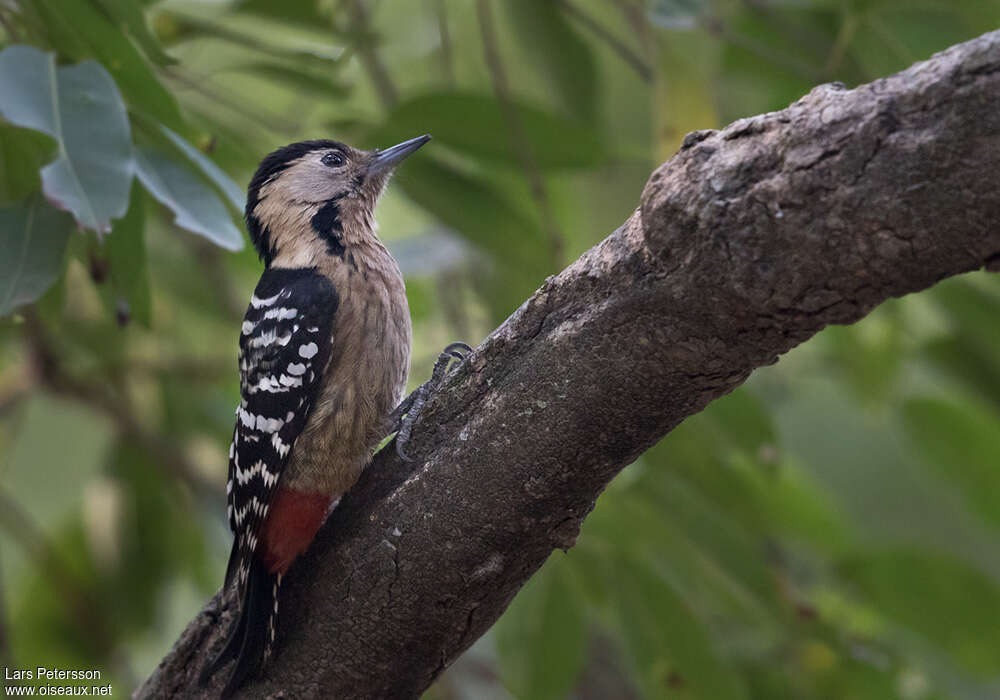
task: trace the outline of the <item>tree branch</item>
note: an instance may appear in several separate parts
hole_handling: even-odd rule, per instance
[[[1000,31],[948,50],[898,75],[850,91],[823,85],[785,110],[739,121],[720,131],[691,133],[676,156],[652,174],[635,213],[612,235],[544,285],[481,345],[429,403],[409,445],[418,462],[402,465],[391,449],[383,450],[324,526],[316,542],[288,576],[279,656],[244,698],[414,698],[499,617],[514,595],[555,548],[569,549],[597,496],[617,473],[675,426],[829,324],[853,323],[888,298],[923,289],[946,277],[1000,262],[1000,110]],[[194,684],[200,665],[219,644],[233,607],[216,597],[194,621],[136,697],[216,698],[224,672],[204,691]]]

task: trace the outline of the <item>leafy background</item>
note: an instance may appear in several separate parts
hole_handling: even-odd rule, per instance
[[[0,4],[0,653],[3,666],[101,668],[121,698],[146,676],[221,580],[228,545],[222,490],[237,390],[234,350],[239,320],[260,269],[239,221],[245,183],[262,154],[291,140],[331,136],[363,146],[383,146],[428,131],[436,140],[402,168],[378,210],[384,237],[404,266],[416,332],[414,383],[425,377],[436,351],[451,339],[480,340],[541,283],[627,218],[651,169],[674,151],[685,132],[785,106],[822,81],[867,82],[1000,25],[997,0],[424,0],[406,3],[365,0],[163,0],[7,0]],[[978,272],[883,306],[855,327],[831,327],[677,429],[624,472],[602,496],[573,551],[554,554],[493,630],[443,675],[427,698],[582,698],[987,698],[1000,696],[1000,281]]]

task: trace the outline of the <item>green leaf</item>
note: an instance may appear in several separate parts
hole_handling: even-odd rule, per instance
[[[599,87],[599,76],[590,47],[579,35],[574,27],[555,2],[539,2],[535,0],[510,0],[504,4],[514,28],[514,36],[530,59],[530,63],[544,72],[553,91],[561,98],[567,113],[589,122],[596,121]]]
[[[859,397],[870,403],[882,400],[892,391],[902,370],[902,335],[898,315],[894,312],[898,307],[891,301],[878,308],[861,326],[831,326],[823,331],[822,339],[831,345],[833,362],[843,370],[843,374]]]
[[[240,250],[243,246],[243,236],[233,223],[225,206],[213,190],[185,166],[164,156],[158,152],[147,148],[139,148],[136,154],[137,175],[146,188],[155,198],[174,212],[176,225],[203,236],[220,246],[229,250]]]
[[[157,65],[164,66],[175,64],[177,61],[165,53],[157,40],[147,26],[142,5],[134,0],[96,0],[106,13],[119,22],[139,45],[147,57]]]
[[[58,528],[51,528],[45,541],[51,548],[43,566],[27,565],[16,589],[11,590],[10,638],[17,641],[17,653],[33,656],[37,654],[45,655],[50,661],[70,668],[93,667],[103,669],[108,635],[104,631],[113,625],[114,616],[106,613],[96,604],[98,588],[88,542],[78,515],[74,512],[71,517],[62,519]],[[10,545],[3,541],[5,555],[21,543],[11,538]],[[46,686],[46,681],[37,678],[26,683],[35,686],[34,690]],[[59,575],[52,573],[56,561],[61,563],[60,569],[68,573]],[[36,512],[23,508],[35,518]],[[51,488],[50,480],[43,489]],[[79,502],[79,491],[75,495]]]
[[[506,686],[521,700],[556,700],[567,696],[578,676],[583,663],[586,640],[582,603],[572,584],[570,571],[557,553],[553,555],[540,571],[530,579],[495,626],[496,639],[502,677]]]
[[[242,213],[245,206],[245,195],[242,189],[218,166],[202,152],[180,136],[162,124],[161,129],[171,142],[213,182],[226,197],[229,202],[238,212]]]
[[[212,7],[202,7],[195,4],[185,6],[183,10],[175,6],[163,15],[174,23],[175,38],[207,37],[230,43],[241,48],[252,46],[256,53],[294,62],[297,66],[314,66],[317,70],[330,70],[342,66],[343,48],[330,43],[334,28],[329,24],[318,24],[304,26],[281,22],[262,22],[259,15],[249,12],[231,12],[221,15]]]
[[[794,542],[799,540],[809,543],[814,549],[835,554],[847,550],[855,544],[849,521],[831,500],[827,491],[817,484],[804,473],[790,465],[783,465],[778,474],[770,475],[765,473],[755,465],[752,470],[748,469],[737,472],[739,492],[749,507],[756,509],[765,520],[768,528],[780,540]]]
[[[501,318],[512,311],[551,271],[545,258],[536,253],[544,239],[536,223],[485,180],[459,171],[426,155],[408,163],[395,181],[411,198],[464,238],[489,254],[500,267],[496,286],[491,288],[488,298]]]
[[[0,124],[0,202],[9,202],[21,200],[40,188],[39,172],[46,161],[50,160],[55,149],[51,138],[39,132],[6,124]]]
[[[146,327],[150,326],[151,302],[145,239],[145,215],[144,196],[140,187],[133,187],[128,211],[123,218],[115,222],[111,234],[102,240],[101,250],[106,256],[109,269],[109,283],[103,285],[105,302],[113,314],[120,314],[127,311],[128,317],[134,319]]]
[[[41,169],[43,190],[50,200],[73,213],[80,226],[102,232],[110,231],[110,219],[122,216],[126,211],[133,168],[129,123],[121,97],[110,75],[97,62],[87,61],[75,66],[56,68],[55,56],[27,46],[12,46],[0,52],[0,114],[15,124],[41,131],[55,138],[59,145],[59,158]]]
[[[762,539],[774,537],[784,540],[804,540],[821,549],[837,552],[851,545],[850,533],[845,530],[847,523],[836,507],[831,491],[792,464],[780,461],[782,453],[769,417],[755,402],[749,389],[745,387],[711,404],[706,411],[685,421],[642,457],[649,469],[639,477],[642,481],[658,479],[661,473],[682,479],[717,509],[736,521],[748,534]],[[765,445],[775,448],[765,463],[761,461],[759,447]],[[767,443],[757,443],[761,436],[767,436]],[[733,420],[743,421],[746,425],[734,425]]]
[[[930,298],[947,312],[965,336],[978,344],[983,351],[992,357],[996,357],[996,348],[1000,347],[1000,325],[996,322],[1000,311],[1000,297],[971,283],[966,279],[950,279],[933,288],[930,293]]]
[[[247,14],[257,16],[258,21],[262,19],[276,20],[277,22],[303,26],[313,29],[330,26],[334,23],[329,9],[331,6],[316,2],[298,2],[276,3],[271,0],[241,0],[238,4],[239,10]]]
[[[637,501],[646,501],[650,508],[658,510],[669,527],[689,541],[710,573],[702,579],[715,579],[726,588],[726,592],[736,597],[740,605],[756,616],[779,615],[782,611],[777,588],[765,556],[765,539],[733,520],[724,512],[701,498],[695,490],[667,469],[654,470],[655,478],[644,478],[640,483],[641,493],[636,494]]]
[[[236,70],[258,78],[264,78],[284,88],[306,93],[313,95],[315,99],[336,100],[341,100],[349,94],[351,88],[343,83],[334,81],[329,71],[319,72],[296,66],[294,67],[272,62],[254,62],[244,65],[234,66],[231,70]]]
[[[882,415],[867,414],[850,401],[843,386],[827,380],[800,380],[802,389],[777,408],[775,415],[783,448],[850,517],[852,526],[863,540],[873,544],[919,543],[923,546],[938,548],[966,561],[1000,567],[1000,557],[995,546],[995,532],[981,527],[981,522],[969,517],[961,503],[947,496],[946,482],[937,473],[913,468],[914,456],[906,449],[909,444],[895,424]]]
[[[404,102],[394,109],[387,120],[369,139],[373,146],[386,147],[421,133],[431,133],[435,140],[472,156],[520,166],[521,162],[510,142],[509,126],[497,101],[492,97],[470,92],[453,91],[424,94]],[[542,168],[566,168],[589,167],[607,161],[609,152],[601,136],[592,128],[580,122],[564,118],[530,105],[514,103],[520,124],[534,159]]]
[[[111,75],[129,104],[130,110],[139,112],[180,130],[183,122],[176,99],[160,82],[129,38],[99,10],[87,2],[63,0],[36,0],[32,5],[39,13],[50,39],[60,55],[76,60],[95,57]]]
[[[776,440],[776,433],[770,417],[764,406],[748,388],[742,386],[730,394],[715,400],[705,412],[705,416],[715,429],[717,439],[721,443],[743,451],[751,457],[756,456],[762,446],[773,446]]]
[[[657,479],[660,470],[667,471],[683,479],[722,511],[739,518],[750,531],[762,529],[763,515],[752,502],[748,502],[745,490],[752,487],[753,479],[746,474],[748,464],[755,471],[768,476],[771,472],[762,470],[760,464],[747,456],[739,459],[742,453],[737,444],[732,443],[724,428],[711,419],[714,407],[685,421],[645,454],[643,462],[649,468],[638,476],[642,479]],[[745,481],[742,487],[735,485],[734,480]]]
[[[905,3],[897,7],[877,8],[862,14],[862,20],[850,45],[850,52],[872,78],[890,74],[903,69],[916,61],[927,59],[935,52],[969,39],[971,35],[968,27],[951,7],[905,7]]]
[[[955,334],[933,339],[921,348],[921,354],[927,363],[958,381],[967,391],[989,400],[1000,410],[1000,357],[987,348],[982,347],[970,334],[976,331],[962,327]]]
[[[700,620],[724,626],[728,633],[719,635],[720,642],[762,650],[776,645],[780,639],[781,623],[786,617],[787,608],[778,598],[779,589],[768,566],[767,553],[768,538],[729,519],[726,514],[701,499],[680,479],[659,480],[657,476],[668,473],[667,468],[650,468],[636,483],[616,493],[605,495],[584,527],[584,536],[604,547],[603,556],[612,558],[623,556],[644,566],[658,565],[669,572],[669,581],[674,593],[697,612]],[[618,564],[607,567],[613,572],[609,587],[618,589],[622,566]],[[733,641],[738,632],[742,632],[745,642]],[[599,595],[592,583],[588,588]]]
[[[719,658],[704,627],[695,614],[677,594],[664,575],[641,560],[621,560],[616,568],[618,573],[616,591],[622,633],[646,697],[652,699],[676,696],[702,700],[722,700],[744,698],[748,696],[740,680]]]
[[[105,578],[102,592],[107,605],[116,609],[116,623],[140,630],[148,629],[155,621],[157,606],[164,589],[178,577],[197,576],[205,570],[205,531],[190,500],[184,498],[176,480],[165,478],[162,469],[157,469],[147,449],[123,439],[118,441],[109,451],[107,469],[110,478],[122,486],[123,505],[119,539],[121,564],[116,570],[102,572]]]
[[[716,73],[719,51],[715,42],[709,42],[700,34],[675,34],[667,41],[660,42],[658,66],[655,77],[653,96],[657,161],[663,161],[672,156],[680,146],[687,133],[695,130],[717,128],[719,122],[711,77]]]
[[[890,552],[858,556],[842,565],[842,573],[848,581],[861,590],[869,603],[885,616],[918,634],[936,651],[950,656],[970,671],[991,675],[1000,671],[1000,656],[996,652],[996,634],[1000,621],[1000,589],[989,577],[948,556],[908,550],[895,550]]]
[[[23,419],[12,442],[6,445],[2,469],[3,487],[7,493],[16,494],[21,505],[47,532],[51,532],[79,506],[80,495],[89,480],[99,473],[104,455],[114,435],[114,426],[103,416],[85,405],[44,392],[35,392],[25,402]],[[69,457],[72,461],[72,469],[66,464]]]
[[[0,248],[4,253],[0,258],[0,316],[6,315],[19,306],[36,300],[54,283],[60,273],[66,247],[72,228],[72,217],[51,207],[39,196],[33,196],[27,202],[0,207]]]
[[[448,225],[458,230],[462,236],[484,249],[496,253],[498,260],[538,267],[531,262],[538,257],[534,248],[542,239],[536,225],[486,181],[461,171],[427,156],[407,164],[406,172],[397,176],[396,182],[418,203]]]
[[[826,76],[823,71],[841,19],[839,12],[807,8],[774,8],[773,12],[765,13],[751,6],[741,5],[739,11],[726,24],[726,39],[718,80],[714,87],[720,109],[720,123],[752,114],[785,108],[806,93]],[[857,82],[855,75],[831,75],[848,83]]]
[[[937,469],[938,473],[960,489],[967,501],[994,524],[1000,527],[1000,422],[995,415],[972,404],[964,404],[936,399],[917,399],[906,402],[902,412],[904,424],[910,439],[918,446],[918,453],[925,462]]]

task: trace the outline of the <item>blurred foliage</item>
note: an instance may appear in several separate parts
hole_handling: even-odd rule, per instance
[[[234,356],[238,321],[261,268],[241,231],[242,184],[263,154],[291,140],[331,136],[369,148],[430,131],[436,141],[402,169],[378,210],[383,233],[406,272],[416,335],[414,382],[424,379],[437,348],[457,337],[476,343],[542,282],[629,217],[650,169],[673,152],[686,132],[785,106],[822,81],[867,82],[1000,25],[999,0],[423,0],[406,4],[372,0],[163,0],[7,0],[0,10],[0,666],[99,667],[122,698],[149,672],[221,579],[228,547],[222,492],[237,386]],[[979,272],[884,306],[856,326],[831,328],[688,421],[624,472],[602,496],[573,550],[556,554],[522,591],[494,630],[446,672],[427,698],[713,698],[983,698],[1000,696],[1000,353],[1000,281]]]

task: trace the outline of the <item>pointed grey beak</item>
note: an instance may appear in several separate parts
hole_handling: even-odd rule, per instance
[[[430,135],[425,134],[408,140],[386,149],[378,151],[369,167],[368,174],[372,175],[382,173],[392,169],[408,156],[417,150],[431,139]]]

